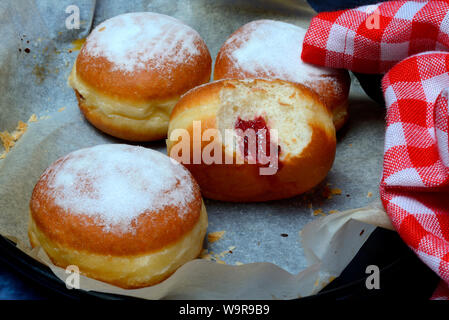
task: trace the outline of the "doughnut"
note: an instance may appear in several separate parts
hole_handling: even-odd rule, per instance
[[[28,234],[32,247],[42,247],[54,264],[63,268],[74,264],[86,276],[127,289],[153,285],[164,280],[182,265],[200,255],[208,222],[199,187],[190,174],[182,165],[159,152],[141,147],[118,144],[106,144],[75,151],[55,161],[41,176],[34,188],[30,202],[30,220]]]
[[[266,201],[291,197],[302,193],[314,187],[325,178],[333,163],[336,147],[336,136],[331,113],[315,92],[300,84],[276,79],[224,79],[194,88],[184,95],[176,105],[170,117],[167,145],[168,155],[180,162],[190,171],[198,183],[204,197],[223,201],[242,202]]]
[[[297,26],[279,21],[269,20],[257,20],[244,25],[232,34],[225,42],[219,51],[215,61],[214,74],[214,80],[232,78],[236,79],[257,78],[280,79],[303,84],[314,90],[322,98],[333,114],[333,120],[337,130],[343,126],[348,116],[348,99],[350,84],[350,78],[347,70],[326,68],[310,65],[301,60],[302,45],[306,30]]]
[[[89,35],[80,51],[68,80],[70,86],[74,89],[80,110],[91,124],[100,130],[115,137],[132,141],[150,141],[166,138],[170,112],[182,94],[194,87],[210,81],[212,63],[209,51],[205,43],[197,32],[177,19],[165,15],[148,12],[121,14],[101,23]]]

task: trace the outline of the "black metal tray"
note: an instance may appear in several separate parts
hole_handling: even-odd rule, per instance
[[[316,295],[300,299],[299,303],[320,300],[345,300],[398,297],[408,299],[428,299],[438,283],[439,279],[426,265],[421,262],[411,250],[407,247],[396,233],[378,227],[372,234],[342,274]],[[14,243],[0,236],[0,259],[21,275],[47,292],[51,292],[52,297],[75,299],[105,299],[112,300],[135,299],[130,297],[83,290],[68,290],[63,282],[53,274],[49,268],[28,256],[16,248]],[[380,270],[380,290],[367,290],[365,283],[367,276],[366,272],[367,265],[377,265]]]

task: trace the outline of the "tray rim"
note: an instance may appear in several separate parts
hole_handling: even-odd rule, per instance
[[[9,239],[0,235],[0,260],[1,260],[23,276],[37,284],[53,292],[60,294],[64,297],[72,299],[86,299],[121,300],[146,300],[144,299],[123,295],[119,295],[94,291],[90,291],[81,289],[67,289],[65,284],[45,265],[29,256],[16,247],[15,243]],[[365,281],[364,277],[355,280],[338,287],[326,290],[326,287],[316,294],[298,299],[302,300],[316,300],[334,298],[339,296],[352,288],[357,288]],[[404,257],[404,253],[385,266],[381,268],[380,273],[385,273],[392,269],[396,266],[400,264]]]

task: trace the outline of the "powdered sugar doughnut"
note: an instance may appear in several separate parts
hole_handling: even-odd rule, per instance
[[[317,92],[333,113],[334,123],[337,129],[343,125],[347,117],[347,102],[349,91],[350,79],[347,71],[319,67],[308,64],[301,60],[302,45],[306,30],[294,25],[279,21],[267,20],[257,20],[244,25],[232,34],[221,47],[216,59],[214,73],[214,80],[233,78],[237,79],[254,78],[280,79],[303,84]]]
[[[124,145],[109,144],[75,151],[53,163],[43,174],[34,188],[30,205],[31,216],[29,230],[30,241],[33,246],[42,246],[54,263],[62,267],[69,265],[77,265],[83,273],[91,277],[127,288],[151,285],[164,279],[184,263],[196,257],[200,252],[207,225],[207,218],[198,186],[186,169],[163,154],[146,148]]]
[[[123,139],[139,141],[157,140],[166,137],[168,118],[173,107],[181,95],[190,89],[210,80],[211,66],[211,57],[206,45],[197,32],[177,19],[165,15],[149,12],[139,12],[119,15],[103,22],[96,27],[87,38],[78,56],[68,81],[76,92],[80,108],[91,123],[104,132]]]

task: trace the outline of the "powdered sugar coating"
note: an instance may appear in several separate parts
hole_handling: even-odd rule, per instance
[[[118,226],[125,231],[130,231],[132,221],[140,215],[149,212],[156,212],[168,206],[174,206],[179,208],[178,213],[181,219],[187,210],[189,203],[195,199],[195,189],[193,180],[187,170],[181,165],[162,153],[149,149],[135,146],[115,144],[107,144],[79,150],[71,153],[60,159],[47,169],[41,178],[46,180],[46,196],[54,199],[54,203],[65,211],[71,214],[83,214],[91,217],[107,230],[114,226]]]
[[[85,52],[89,55],[95,57],[104,57],[113,64],[115,69],[126,72],[131,72],[146,68],[151,60],[151,68],[161,68],[167,64],[175,65],[188,62],[192,57],[201,54],[196,45],[203,40],[197,32],[177,19],[165,15],[149,12],[137,12],[119,15],[103,22],[92,31],[85,43]]]
[[[301,60],[301,56],[303,41],[306,31],[304,29],[294,25],[279,21],[269,20],[258,20],[249,23],[243,26],[226,41],[221,50],[224,55],[228,55],[234,65],[234,70],[239,70],[244,73],[258,76],[262,74],[266,77],[275,78],[295,82],[302,83],[328,75],[334,75],[336,71],[328,68],[317,67],[306,63]]]

